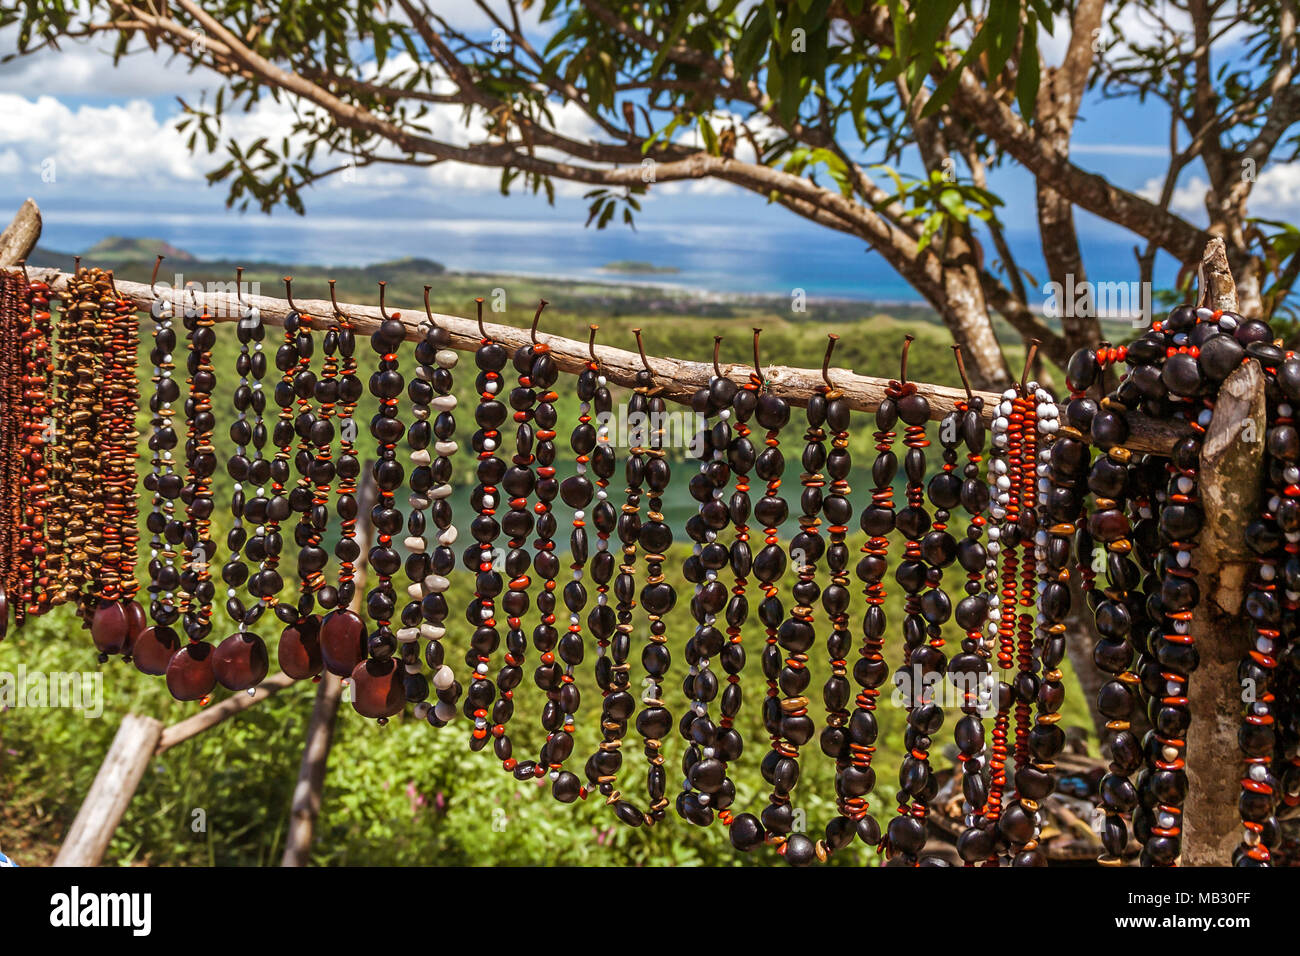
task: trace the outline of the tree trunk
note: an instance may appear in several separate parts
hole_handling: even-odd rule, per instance
[[[1245,540],[1246,516],[1259,512],[1266,426],[1264,375],[1253,359],[1232,373],[1221,388],[1202,449],[1198,490],[1205,519],[1194,556],[1202,597],[1192,621],[1191,634],[1200,653],[1200,665],[1191,676],[1188,692],[1191,720],[1186,751],[1188,794],[1184,809],[1182,862],[1187,865],[1227,865],[1240,838],[1240,824],[1235,803],[1243,767],[1237,742],[1243,703],[1237,668],[1243,654],[1254,644],[1255,634],[1250,618],[1241,612],[1254,557]],[[1208,245],[1202,269],[1201,303],[1216,309],[1236,309],[1237,299],[1222,240],[1216,238]]]

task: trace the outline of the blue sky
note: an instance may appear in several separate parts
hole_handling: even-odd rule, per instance
[[[241,214],[224,209],[224,186],[207,187],[202,174],[222,162],[218,156],[190,155],[171,126],[178,112],[177,95],[195,99],[212,80],[151,56],[132,57],[115,70],[108,57],[85,45],[69,45],[64,51],[0,65],[0,206],[11,209],[30,194],[46,213],[45,246],[77,252],[108,234],[155,236],[202,254],[352,264],[413,255],[436,259],[457,268],[587,275],[609,260],[635,258],[682,269],[681,282],[724,291],[774,292],[801,286],[811,294],[886,299],[914,299],[914,293],[858,241],[815,227],[749,193],[717,183],[662,184],[651,191],[635,233],[614,224],[603,233],[582,229],[587,212],[581,186],[562,186],[554,207],[530,195],[499,196],[496,171],[456,167],[421,170],[371,168],[356,171],[354,182],[332,181],[308,192],[306,219],[286,211]],[[1151,189],[1164,174],[1169,117],[1158,104],[1092,99],[1082,109],[1074,146],[1075,161],[1130,189]],[[1030,177],[1011,165],[992,174],[991,186],[1008,204],[1001,214],[1021,265],[1043,281]],[[1080,211],[1077,217],[1090,277],[1098,282],[1136,279],[1132,236]],[[1270,217],[1295,219],[1300,208],[1300,169],[1265,169],[1257,189]],[[1203,220],[1194,166],[1184,174],[1174,208],[1195,221]],[[268,108],[237,119],[241,133],[275,133],[284,118]],[[1164,258],[1159,279],[1171,280],[1174,264]],[[13,42],[0,30],[0,47]]]

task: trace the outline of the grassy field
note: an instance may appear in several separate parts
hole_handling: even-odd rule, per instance
[[[575,807],[555,804],[547,788],[515,782],[488,754],[471,754],[463,721],[438,731],[407,716],[380,728],[345,705],[340,714],[313,860],[321,864],[734,864],[771,862],[770,854],[737,855],[720,824],[701,832],[673,814],[655,830],[628,830],[595,798]],[[419,303],[422,285],[433,283],[435,309],[469,315],[473,297],[506,288],[509,322],[526,323],[540,294],[553,302],[545,315],[546,331],[583,339],[589,322],[601,323],[601,341],[631,347],[631,327],[645,327],[648,351],[671,355],[708,355],[714,333],[725,334],[725,360],[748,361],[751,326],[762,325],[765,356],[786,364],[817,365],[830,329],[843,336],[835,363],[871,375],[896,375],[897,348],[907,330],[919,335],[909,365],[916,380],[954,382],[948,336],[935,317],[910,308],[890,316],[865,305],[841,303],[794,314],[772,302],[712,301],[678,292],[502,276],[430,274],[429,264],[395,263],[360,270],[295,268],[295,291],[302,297],[326,294],[325,278],[338,278],[341,300],[373,301],[377,277],[389,280],[390,303]],[[120,864],[277,864],[315,686],[305,682],[168,752],[151,766],[109,848],[108,862]],[[0,714],[0,849],[24,865],[51,861],[124,713],[145,713],[172,724],[198,708],[172,701],[161,682],[117,661],[103,667],[104,713],[96,720],[71,710],[16,707]],[[90,638],[67,610],[60,610],[0,642],[0,672],[97,670]],[[741,809],[761,810],[766,791],[757,766],[767,748],[758,711],[765,685],[757,662],[763,632],[752,614],[744,635],[750,653],[740,720],[747,751],[733,767]],[[795,805],[806,812],[808,831],[817,837],[834,810],[833,767],[814,742],[807,746]],[[905,712],[882,697],[874,811],[885,821],[892,813]],[[679,603],[668,618],[674,661],[668,688],[675,717],[682,712],[682,645],[693,626],[680,565],[690,545],[681,531],[667,566],[668,580],[679,582]],[[537,653],[532,649],[511,726],[517,755],[534,755],[543,738],[537,719],[545,696],[530,681]],[[598,742],[599,695],[590,672],[596,649],[589,641],[576,752],[569,765],[577,773]],[[216,409],[229,409],[237,346],[231,325],[218,326]],[[855,503],[861,505],[871,459],[871,417],[862,415],[852,423]],[[676,528],[694,508],[684,489],[694,466],[677,453],[668,511]],[[633,730],[625,748],[623,792],[644,803],[644,762]],[[560,382],[560,474],[572,470],[567,436],[578,410],[568,381]],[[797,497],[802,411],[784,434],[787,496]],[[183,263],[185,279],[230,281],[233,263]],[[449,596],[453,622],[461,622],[473,582],[465,572],[456,573]],[[278,294],[283,266],[245,264],[264,294]],[[461,440],[469,436],[472,379],[467,361],[459,378]],[[821,721],[820,689],[829,671],[820,646],[813,648],[812,714]],[[1086,708],[1070,675],[1065,724],[1087,726]],[[677,784],[683,745],[674,728],[666,742],[671,796]],[[936,768],[950,765],[951,715],[933,750]],[[113,262],[120,278],[147,280],[150,261]],[[460,667],[463,635],[453,626],[447,638],[449,663]],[[874,864],[876,855],[857,844],[836,863]],[[472,458],[464,452],[456,477],[463,487],[472,482]],[[640,629],[633,640],[633,684],[640,684]],[[217,511],[213,539],[223,543],[230,516]],[[894,626],[886,655],[897,666],[901,641]],[[558,500],[559,539],[566,539],[570,514]],[[901,602],[895,593],[886,608],[891,622],[901,621]],[[222,456],[231,449],[223,420],[216,431]],[[945,583],[955,593],[962,579],[960,569],[949,569]],[[363,425],[374,411],[368,395],[356,415]],[[855,634],[864,608],[858,594],[851,611]],[[216,500],[228,501],[229,484],[221,473]]]

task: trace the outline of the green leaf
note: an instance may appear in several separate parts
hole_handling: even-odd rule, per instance
[[[915,6],[916,14],[910,47],[913,52],[908,64],[909,86],[913,94],[917,92],[934,62],[938,37],[951,19],[962,0],[939,0],[935,2],[922,3]]]
[[[687,24],[691,15],[696,12],[704,0],[688,0],[681,8],[674,19],[673,24],[663,41],[649,70],[650,76],[658,76],[669,53],[676,44]]]
[[[712,155],[719,155],[718,144],[716,134],[706,116],[702,114],[697,118],[697,124],[705,150]]]
[[[966,222],[970,212],[958,190],[949,188],[941,190],[938,195],[938,201],[954,218],[961,222]]]
[[[755,69],[760,57],[766,49],[770,40],[770,28],[768,8],[759,5],[754,11],[736,47],[734,57],[737,71],[740,76],[749,76]]]
[[[1017,79],[1017,98],[1022,116],[1028,123],[1032,123],[1036,110],[1036,98],[1038,94],[1040,82],[1040,67],[1036,21],[1032,18],[1026,23],[1023,37]]]
[[[951,97],[960,82],[962,71],[979,57],[991,42],[990,21],[986,21],[957,65],[948,71],[943,81],[936,87],[921,114],[922,118],[928,118],[944,106]]]

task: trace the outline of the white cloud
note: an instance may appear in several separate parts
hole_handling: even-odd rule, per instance
[[[1169,155],[1169,150],[1167,146],[1111,143],[1101,144],[1071,143],[1070,148],[1071,154],[1092,155],[1103,155],[1142,158],[1156,158],[1167,159]]]
[[[182,62],[142,45],[138,51],[114,63],[107,43],[101,38],[89,41],[62,41],[59,50],[44,49],[0,65],[0,92],[20,93],[27,96],[56,95],[87,97],[106,95],[121,99],[193,96],[206,88],[215,89],[216,77],[205,71],[188,72]],[[17,48],[17,26],[0,29],[0,48],[8,52]]]
[[[1274,219],[1300,220],[1300,162],[1272,164],[1264,168],[1253,187],[1248,202],[1248,207],[1252,214]],[[1204,176],[1196,175],[1176,187],[1170,203],[1170,210],[1202,225],[1206,221],[1205,198],[1210,186]],[[1139,194],[1153,201],[1158,199],[1162,185],[1162,179],[1152,178],[1145,183]]]
[[[42,168],[52,169],[56,182],[80,181],[84,182],[125,181],[148,184],[163,180],[186,183],[201,180],[201,174],[179,135],[156,117],[153,106],[142,99],[104,107],[81,106],[74,109],[52,96],[41,96],[33,100],[11,93],[0,93],[0,141],[20,157],[24,169],[38,174]]]

